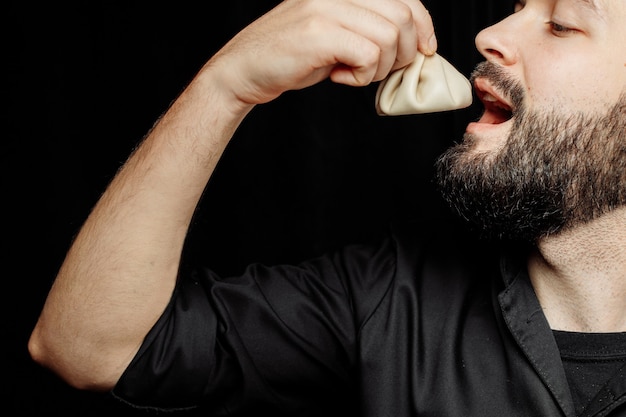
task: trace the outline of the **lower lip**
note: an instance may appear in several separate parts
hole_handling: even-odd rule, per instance
[[[488,123],[474,122],[469,123],[466,128],[466,133],[476,133],[492,131],[499,130],[508,129],[509,125],[511,121],[509,121],[497,124]]]
[[[483,123],[476,122],[472,122],[467,125],[466,130],[467,133],[477,133],[485,130],[486,129],[490,129],[494,127],[496,125]]]

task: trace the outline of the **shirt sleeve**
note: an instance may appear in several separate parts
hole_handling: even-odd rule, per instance
[[[392,240],[385,240],[378,246],[358,245],[293,266],[266,266],[258,264],[249,267],[238,277],[220,278],[203,266],[180,274],[179,281],[169,304],[161,317],[146,337],[139,351],[113,390],[114,396],[136,407],[170,410],[203,406],[216,415],[260,411],[264,408],[292,413],[303,407],[316,408],[322,403],[332,403],[334,398],[349,398],[354,385],[357,338],[361,327],[377,306],[389,286],[395,271],[395,249]]]

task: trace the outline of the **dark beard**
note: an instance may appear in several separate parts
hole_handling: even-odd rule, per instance
[[[491,152],[472,152],[476,138],[469,134],[465,135],[463,143],[455,145],[444,153],[436,163],[437,181],[445,199],[460,216],[474,224],[486,237],[530,242],[588,222],[616,208],[626,205],[626,93],[603,115],[578,114],[567,116],[554,110],[541,113],[529,112],[523,105],[523,89],[493,64],[481,63],[472,75],[486,77],[501,91],[509,96],[516,110],[513,128],[502,149]]]

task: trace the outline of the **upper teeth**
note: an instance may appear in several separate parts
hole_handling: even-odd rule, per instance
[[[485,101],[492,102],[496,102],[499,100],[490,94],[488,93],[487,93],[483,96],[483,100]]]
[[[512,109],[507,104],[502,102],[498,99],[492,95],[488,93],[485,93],[483,97],[483,101],[486,102],[492,103],[492,105],[498,108],[502,109],[506,111],[510,111]]]

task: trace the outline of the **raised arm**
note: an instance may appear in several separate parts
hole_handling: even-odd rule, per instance
[[[104,390],[112,388],[137,351],[143,339],[165,308],[175,286],[183,245],[194,210],[218,161],[239,123],[255,105],[270,101],[286,91],[304,88],[329,77],[335,82],[358,86],[382,79],[393,69],[407,65],[414,57],[418,48],[427,55],[435,51],[432,21],[418,0],[286,0],[240,32],[204,65],[189,85],[167,111],[117,174],[96,205],[75,239],[57,276],[29,342],[30,355],[38,362],[56,372],[70,384],[78,388]]]

